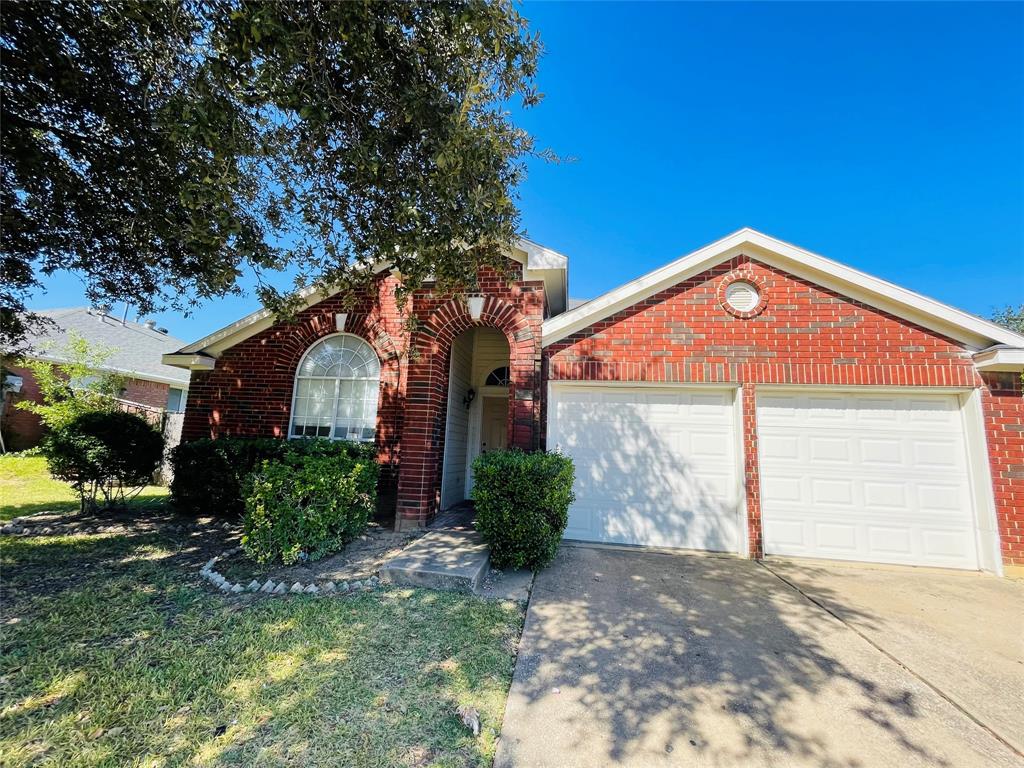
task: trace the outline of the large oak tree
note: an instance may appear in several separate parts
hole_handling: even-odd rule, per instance
[[[479,265],[495,263],[520,228],[514,194],[527,158],[537,154],[532,137],[515,125],[507,109],[514,100],[533,106],[540,42],[509,0],[449,0],[445,2],[369,2],[218,0],[134,0],[25,2],[7,1],[0,11],[0,77],[2,81],[2,261],[0,265],[0,341],[8,350],[24,338],[25,303],[54,270],[70,270],[82,277],[90,301],[132,303],[143,314],[164,306],[184,310],[197,301],[237,290],[237,279],[247,267],[259,273],[296,265],[299,284],[357,290],[373,264],[389,263],[399,270],[410,287],[435,278],[443,291],[470,287]],[[260,299],[287,311],[288,295],[261,281]]]

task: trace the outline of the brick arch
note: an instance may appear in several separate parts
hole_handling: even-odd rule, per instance
[[[401,468],[399,472],[397,526],[421,526],[438,510],[440,494],[448,397],[448,380],[452,345],[459,334],[476,327],[488,327],[500,331],[508,341],[510,376],[508,426],[509,445],[527,450],[537,449],[540,437],[540,366],[541,342],[539,326],[511,303],[493,295],[485,297],[479,318],[472,318],[464,301],[454,299],[435,306],[414,336],[406,389],[408,406],[405,418]]]

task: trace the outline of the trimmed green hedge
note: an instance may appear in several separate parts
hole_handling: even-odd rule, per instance
[[[507,451],[494,451],[479,455],[473,464],[474,480],[472,495],[476,510],[476,526],[491,549],[491,560],[498,568],[515,568],[528,567],[535,570],[547,565],[554,557],[567,524],[569,507],[573,500],[574,467],[571,459],[559,453],[527,453],[514,449]]]
[[[244,481],[245,508],[242,544],[247,553],[261,564],[279,560],[288,566],[302,559],[317,560],[339,549],[364,531],[376,505],[378,465],[372,458],[343,455],[319,455],[315,452],[303,454],[289,451],[281,460],[264,461]]]
[[[170,501],[180,511],[187,514],[237,518],[243,514],[245,507],[242,488],[245,478],[264,461],[282,459],[288,454],[304,456],[336,457],[374,462],[376,454],[373,444],[315,439],[290,440],[271,438],[219,438],[197,440],[180,444],[171,451],[173,477],[170,487]]]

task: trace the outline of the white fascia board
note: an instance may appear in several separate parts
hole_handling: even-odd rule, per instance
[[[195,342],[184,347],[175,354],[182,355],[197,353],[218,357],[223,351],[273,325],[274,313],[265,307],[234,322]],[[303,302],[303,308],[307,308],[323,300],[331,295],[329,291],[325,294],[319,287],[309,287],[298,292]]]
[[[275,319],[270,309],[262,308],[182,348],[175,354],[183,355],[195,353],[203,353],[215,358],[231,347],[272,326]],[[510,256],[523,264],[527,270],[546,269],[566,269],[568,260],[565,256],[531,241],[520,239],[510,251]],[[317,287],[308,287],[300,291],[299,295],[307,308],[333,295],[331,291],[325,293]],[[384,262],[378,262],[371,268],[374,274],[379,274],[391,268],[391,264]],[[525,254],[525,259],[516,256],[516,249]]]
[[[742,253],[798,276],[957,340],[976,350],[997,343],[1024,347],[1024,337],[995,324],[759,232],[745,228],[599,297],[576,309],[546,321],[543,326],[543,346],[549,345],[660,291]]]
[[[162,355],[161,362],[165,365],[173,366],[190,370],[198,370],[205,371],[214,370],[216,361],[215,358],[203,354],[183,353],[173,353]]]
[[[980,371],[991,372],[1024,372],[1024,348],[1013,348],[1001,347],[999,348],[982,350],[973,356],[976,369]]]
[[[143,372],[107,365],[99,365],[95,370],[102,372],[115,374],[129,378],[164,384],[178,388],[187,388],[189,381],[155,373]],[[30,358],[54,364],[66,364],[72,361],[62,357],[42,354],[33,354]],[[166,365],[166,361],[160,360]]]

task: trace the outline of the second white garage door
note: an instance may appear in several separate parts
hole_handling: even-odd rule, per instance
[[[553,384],[549,404],[548,445],[570,455],[575,462],[577,499],[570,510],[566,539],[736,552],[741,548],[741,507],[734,395],[732,391],[609,387]]]
[[[974,516],[965,437],[958,398],[954,395],[765,394],[757,394],[757,413],[765,553],[970,569],[978,568]]]

